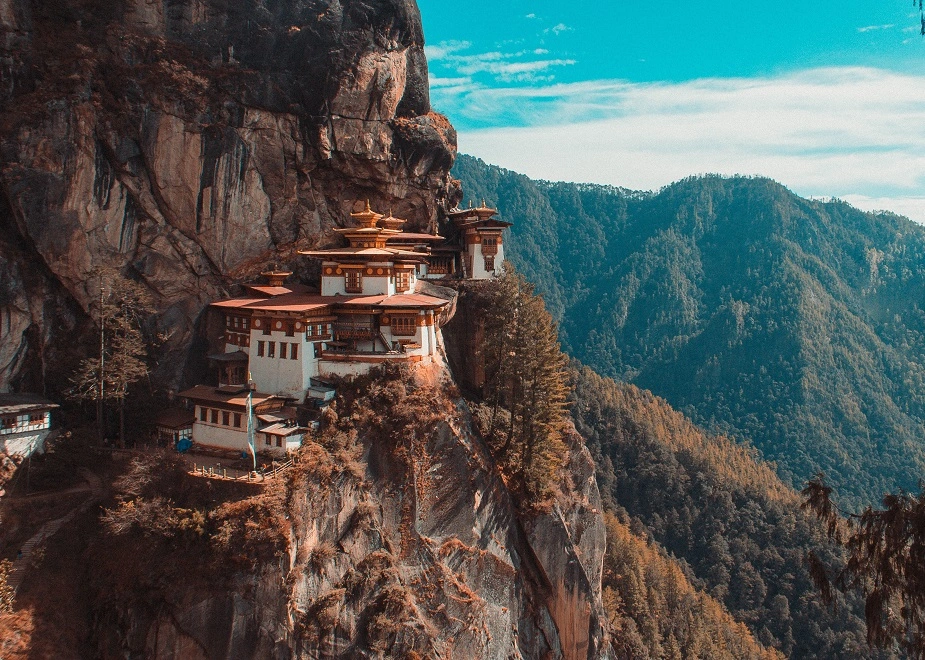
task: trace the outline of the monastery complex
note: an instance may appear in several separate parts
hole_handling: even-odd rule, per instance
[[[307,428],[300,425],[296,409],[329,398],[326,377],[360,375],[385,362],[430,363],[438,352],[440,327],[452,317],[456,292],[437,284],[442,280],[494,278],[501,273],[504,261],[502,231],[511,225],[495,218],[496,210],[484,206],[449,213],[448,238],[438,234],[403,232],[405,220],[373,211],[367,201],[365,209],[351,214],[355,226],[334,230],[346,240],[344,246],[300,253],[321,262],[320,290],[284,282],[292,273],[274,268],[261,274],[266,282],[245,285],[245,296],[215,302],[210,307],[223,316],[222,351],[209,357],[219,370],[218,385],[198,385],[179,394],[192,405],[191,442],[200,446],[283,454],[299,447]]]

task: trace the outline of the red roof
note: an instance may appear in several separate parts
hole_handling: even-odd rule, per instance
[[[280,286],[246,284],[245,287],[254,293],[268,297],[282,295],[290,293],[310,293],[312,289],[308,286],[299,284]]]
[[[210,402],[245,408],[247,403],[247,390],[241,389],[235,392],[224,392],[213,386],[203,385],[197,385],[177,395],[198,402]],[[284,399],[274,395],[254,392],[252,402],[254,406],[273,399]]]
[[[394,308],[398,307],[413,308],[435,308],[447,305],[450,301],[422,294],[398,294],[389,296],[384,295],[364,296],[359,296],[348,299],[343,299],[339,304],[346,306],[370,306]]]
[[[188,410],[173,408],[161,411],[155,418],[155,425],[172,429],[179,429],[191,427],[195,420],[195,416],[193,412]]]
[[[300,254],[323,259],[334,257],[361,257],[370,260],[377,258],[381,260],[390,260],[394,258],[419,260],[427,258],[427,254],[393,247],[377,248],[362,248],[345,247],[326,250],[312,251],[300,251]]]
[[[387,238],[388,242],[417,241],[442,241],[447,239],[443,236],[438,234],[404,232],[401,234]]]
[[[212,306],[223,308],[230,308],[248,310],[278,312],[306,312],[323,310],[337,300],[315,294],[290,293],[266,298],[241,298],[215,302]]]

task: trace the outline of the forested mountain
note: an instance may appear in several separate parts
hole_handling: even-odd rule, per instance
[[[657,559],[656,549],[642,550],[638,537],[647,535],[689,569],[692,583],[720,602],[735,619],[745,623],[758,641],[792,658],[834,658],[891,657],[890,653],[873,651],[866,646],[862,603],[854,596],[836,611],[824,605],[806,569],[805,558],[810,550],[836,565],[841,555],[826,543],[817,520],[800,511],[798,495],[779,480],[771,468],[755,460],[754,451],[705,432],[651,393],[603,378],[585,366],[574,371],[573,419],[594,457],[605,506],[627,521],[635,536],[611,519],[609,523],[609,546],[605,566],[605,606],[610,575],[620,575],[615,588],[635,625],[627,628],[621,619],[616,626],[630,647],[639,636],[650,654],[657,643],[662,644],[656,656],[671,657],[667,647],[718,637],[716,632],[704,635],[704,630],[724,630],[722,616],[707,617],[711,602],[703,600],[693,623],[681,608],[660,604],[654,617],[647,605],[654,600],[678,601],[678,587],[666,588],[666,583],[677,583],[672,565]],[[682,648],[680,657],[713,657],[703,646]],[[748,657],[744,650],[735,657]]]
[[[925,312],[925,230],[897,215],[864,213],[838,201],[823,203],[803,199],[768,179],[707,176],[683,180],[656,193],[640,193],[612,187],[536,181],[461,155],[452,171],[462,182],[468,198],[495,204],[504,218],[515,222],[506,254],[535,285],[560,323],[563,348],[601,374],[651,390],[707,428],[753,442],[766,459],[775,461],[784,480],[798,486],[821,469],[846,502],[874,503],[887,491],[914,486],[925,473]]]

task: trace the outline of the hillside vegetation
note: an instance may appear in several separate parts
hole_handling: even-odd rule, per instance
[[[594,456],[605,505],[634,522],[636,535],[647,535],[689,569],[691,581],[725,606],[735,619],[746,624],[758,640],[792,658],[833,658],[890,657],[889,653],[877,654],[866,646],[862,604],[855,598],[849,599],[836,611],[823,604],[804,562],[810,550],[833,566],[840,565],[841,555],[826,542],[817,520],[802,513],[798,496],[777,478],[768,466],[756,462],[754,452],[733,443],[726,438],[705,433],[661,399],[631,385],[614,383],[585,367],[574,371],[576,383],[572,413],[576,425]],[[699,626],[710,626],[710,619],[701,619]],[[610,536],[625,538],[624,532]]]
[[[514,222],[507,255],[544,296],[559,325],[563,348],[599,373],[649,389],[709,429],[753,442],[764,457],[775,462],[782,478],[797,487],[821,470],[846,503],[866,504],[899,487],[911,488],[925,472],[925,311],[925,230],[893,214],[866,214],[840,202],[820,203],[799,198],[777,183],[764,179],[708,177],[686,179],[652,195],[603,186],[539,182],[462,155],[453,169],[470,197],[496,205],[503,218]]]
[[[604,606],[611,620],[614,650],[620,658],[680,660],[684,658],[708,658],[712,660],[752,659],[757,660],[782,660],[782,655],[757,643],[747,627],[733,618],[718,601],[693,586],[677,561],[670,557],[657,545],[633,533],[629,525],[612,515],[607,515],[607,551],[604,562],[603,591]]]

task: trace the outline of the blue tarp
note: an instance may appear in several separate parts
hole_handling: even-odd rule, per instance
[[[180,453],[184,453],[190,449],[192,445],[192,440],[186,437],[183,437],[177,441],[176,446],[176,450]]]

